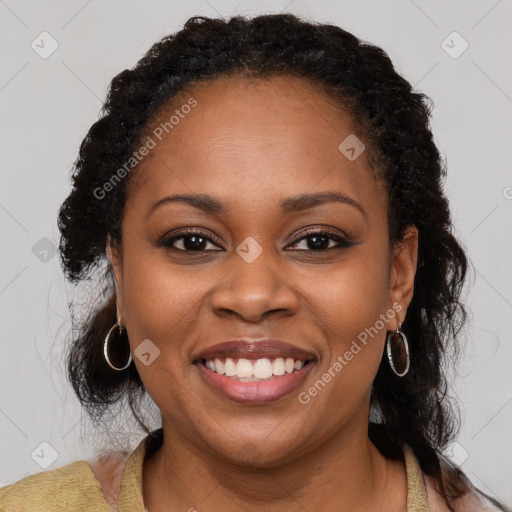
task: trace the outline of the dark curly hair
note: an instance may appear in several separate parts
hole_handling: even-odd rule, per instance
[[[58,225],[62,235],[59,249],[64,274],[74,284],[93,274],[105,260],[108,236],[114,245],[121,243],[121,223],[129,185],[137,168],[109,192],[108,200],[98,200],[96,193],[134,155],[153,117],[176,96],[191,86],[234,74],[263,79],[276,75],[301,77],[319,85],[341,108],[351,113],[360,138],[365,142],[370,169],[386,187],[388,198],[389,246],[400,243],[407,227],[413,225],[419,229],[418,262],[413,296],[403,327],[409,342],[411,357],[410,371],[404,378],[395,377],[383,358],[372,388],[371,408],[378,420],[369,424],[369,437],[386,456],[398,458],[403,442],[410,444],[424,472],[434,478],[437,488],[452,511],[452,500],[474,488],[463,472],[449,463],[442,453],[461,428],[457,409],[447,391],[444,364],[456,360],[458,352],[457,337],[466,319],[465,306],[459,301],[469,262],[454,234],[448,202],[441,187],[447,174],[429,126],[432,103],[429,97],[414,91],[412,85],[396,72],[389,57],[382,49],[361,40],[337,26],[304,21],[289,13],[246,18],[239,15],[226,20],[197,16],[189,19],[182,30],[155,43],[133,69],[124,70],[113,79],[99,120],[92,125],[82,143],[72,176],[73,189],[59,210]],[[137,401],[146,393],[134,363],[124,372],[112,371],[102,356],[104,335],[116,321],[115,294],[111,269],[107,261],[102,300],[78,326],[68,353],[68,375],[81,403],[96,422],[123,397],[128,399],[131,410],[146,432],[150,432],[138,416]],[[477,490],[500,507],[496,501]]]

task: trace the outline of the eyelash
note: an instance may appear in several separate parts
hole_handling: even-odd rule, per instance
[[[355,244],[347,237],[345,237],[331,231],[324,229],[311,229],[301,233],[297,239],[289,245],[295,245],[311,236],[324,236],[338,243],[337,246],[325,249],[313,250],[305,250],[305,252],[312,252],[325,253],[333,249],[340,249],[347,248]],[[178,249],[172,246],[176,241],[193,236],[200,236],[211,243],[215,243],[212,237],[208,236],[202,231],[195,229],[188,229],[169,238],[165,238],[159,241],[158,245],[181,252],[196,253],[202,253],[207,252],[210,250],[192,251],[184,249]]]

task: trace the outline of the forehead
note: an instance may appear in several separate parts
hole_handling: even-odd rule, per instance
[[[220,78],[188,88],[160,110],[147,126],[146,135],[152,142],[148,155],[138,164],[131,189],[130,199],[145,202],[146,206],[163,196],[172,193],[205,193],[225,198],[226,204],[242,201],[246,204],[286,196],[315,191],[336,189],[348,194],[357,195],[362,203],[373,200],[375,194],[380,194],[378,186],[368,168],[364,152],[354,160],[349,159],[339,150],[339,145],[357,130],[351,115],[332,100],[319,85],[302,78],[278,76],[262,80],[236,76]]]

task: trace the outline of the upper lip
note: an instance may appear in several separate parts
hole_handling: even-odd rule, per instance
[[[271,339],[262,339],[258,340],[248,339],[241,339],[239,340],[227,341],[209,347],[200,351],[194,356],[193,360],[194,364],[201,360],[205,360],[226,357],[230,357],[234,358],[248,356],[254,358],[276,358],[281,357],[307,361],[316,359],[315,355],[308,350],[300,348],[284,341]]]

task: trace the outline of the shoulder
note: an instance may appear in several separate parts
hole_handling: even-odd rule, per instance
[[[129,456],[127,453],[115,453],[111,454],[106,454],[99,457],[89,465],[95,477],[99,481],[105,501],[114,509],[117,505],[117,501],[123,476],[124,469]]]
[[[453,467],[444,457],[438,457],[444,490],[450,498],[450,503],[454,512],[504,512],[502,511],[512,512],[512,510],[495,505],[488,496],[480,492],[467,476],[459,468]],[[408,482],[415,495],[423,494],[423,498],[420,497],[424,508],[430,512],[451,512],[434,478],[423,471],[412,448],[405,444],[403,448],[408,472]]]
[[[90,464],[82,459],[61,467],[31,475],[5,487],[0,488],[0,511],[5,512],[57,512],[70,510],[84,512],[110,512],[111,508],[108,503],[107,495],[111,497],[115,490],[118,475],[122,472],[123,463],[125,458],[124,454],[117,456],[101,456]],[[103,488],[107,491],[104,495]]]
[[[474,486],[470,486],[468,491],[452,502],[452,506],[456,512],[502,512],[502,510],[496,506],[484,496],[478,492]],[[432,512],[450,512],[445,502],[437,490],[433,478],[424,474],[425,484],[429,509]]]

